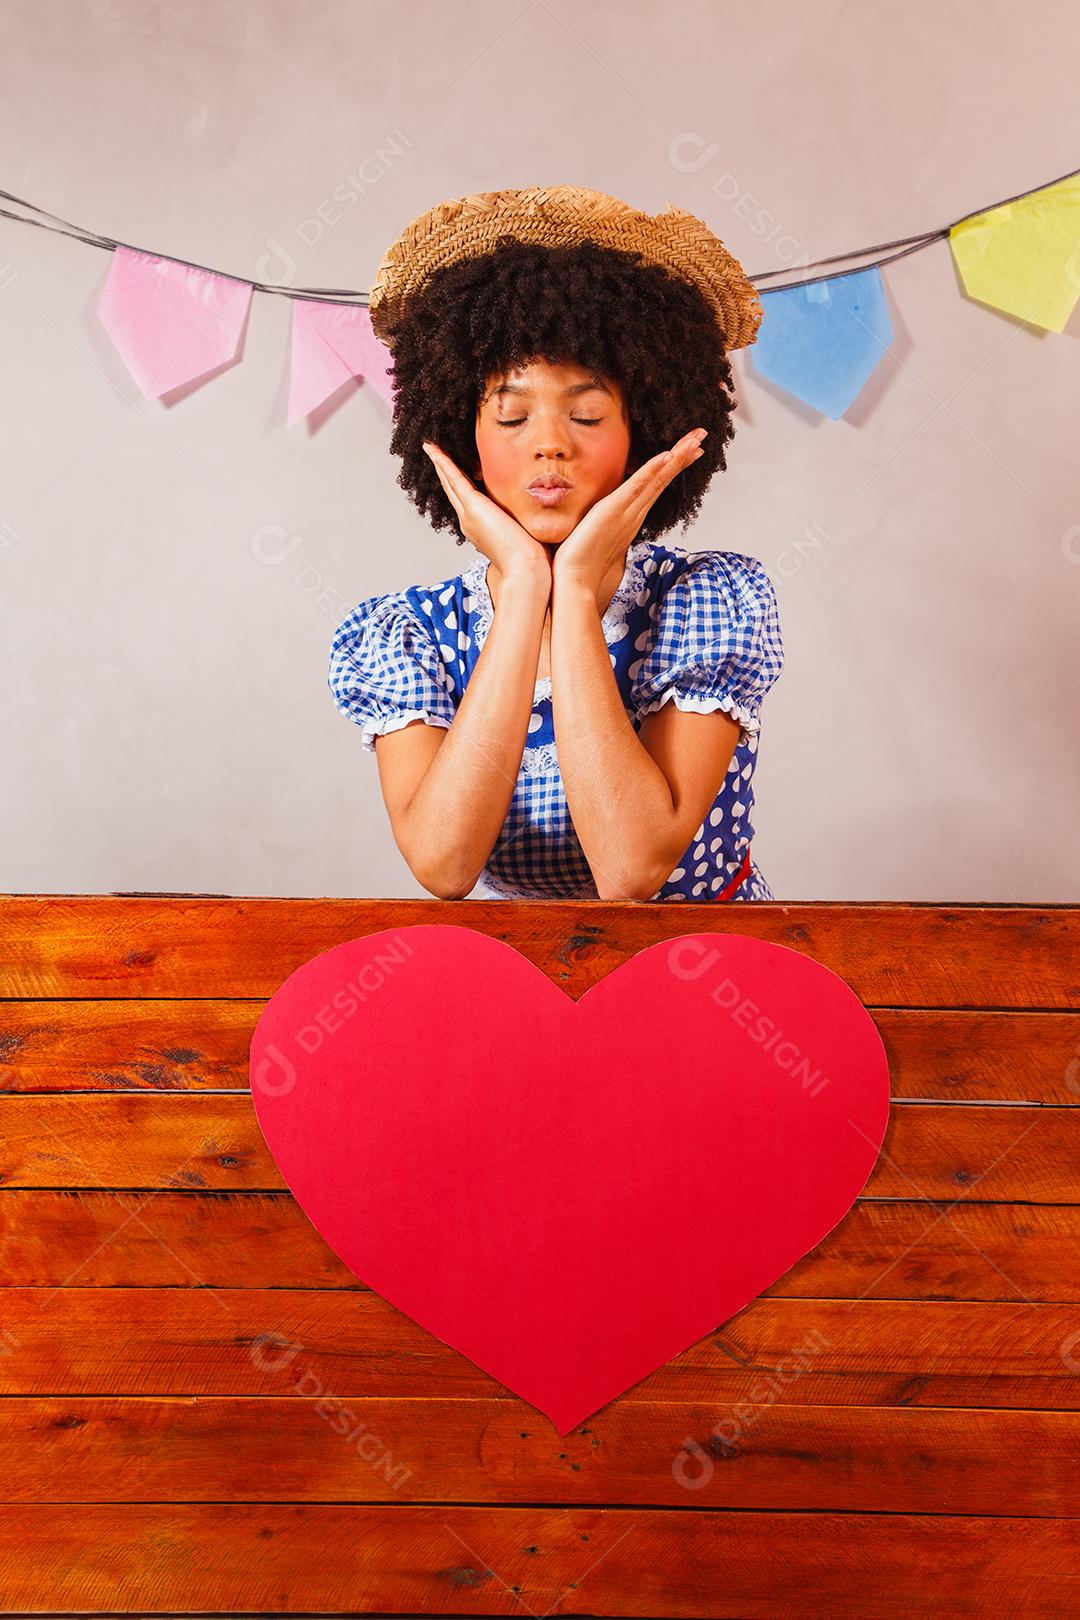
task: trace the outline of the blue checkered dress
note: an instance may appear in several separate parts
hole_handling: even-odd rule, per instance
[[[784,659],[775,591],[763,564],[746,554],[716,550],[693,552],[642,539],[629,547],[623,578],[602,621],[613,670],[626,711],[637,731],[641,717],[671,699],[680,710],[725,710],[741,723],[739,740],[721,790],[670,875],[651,899],[708,901],[717,898],[739,871],[752,838],[753,778],[762,700],[781,672]],[[492,622],[493,610],[486,583],[487,559],[482,557],[463,573],[430,586],[416,586],[362,600],[337,629],[332,640],[328,685],[339,711],[361,727],[363,748],[373,752],[376,737],[416,719],[449,728]],[[559,772],[552,718],[551,678],[537,681],[525,750],[509,812],[480,880],[484,897],[597,898],[596,885],[572,823]],[[766,900],[775,898],[752,857],[749,871],[729,899]]]

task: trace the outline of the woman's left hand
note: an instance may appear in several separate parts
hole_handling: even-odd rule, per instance
[[[700,443],[708,431],[699,427],[684,435],[670,451],[662,452],[647,461],[619,486],[593,505],[570,534],[554,551],[553,572],[556,578],[570,577],[597,590],[618,558],[622,562],[647,513],[665,487],[683,470],[701,455]]]

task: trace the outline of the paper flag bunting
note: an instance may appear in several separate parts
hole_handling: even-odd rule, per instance
[[[1080,295],[1080,175],[1072,177],[952,226],[948,237],[965,292],[974,299],[1054,332],[1062,332]]]
[[[775,1282],[842,1220],[872,1172],[889,1119],[889,1070],[881,1035],[853,990],[837,974],[792,948],[727,932],[681,935],[644,948],[574,1000],[508,943],[457,925],[399,926],[330,948],[295,970],[262,1009],[250,1046],[251,1096],[260,1127],[282,1177],[312,1224],[357,1277],[412,1320],[550,1417],[560,1435],[696,1344]],[[701,1362],[685,1374],[697,1397],[707,1392]]]
[[[893,331],[879,269],[874,268],[801,286],[762,293],[763,316],[757,341],[749,353],[752,366],[759,373],[833,419],[841,417],[859,393],[893,340]]]
[[[291,364],[287,427],[308,414],[352,377],[361,377],[372,385],[388,405],[392,399],[392,360],[389,349],[374,335],[367,307],[298,299],[293,301]]]
[[[235,357],[252,293],[251,284],[119,245],[114,251],[97,313],[145,398],[156,398],[212,371]]]

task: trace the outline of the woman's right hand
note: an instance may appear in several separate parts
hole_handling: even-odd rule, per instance
[[[496,566],[500,578],[532,571],[548,579],[550,589],[551,569],[548,555],[543,546],[508,513],[477,486],[438,445],[431,441],[423,441],[423,447],[433,464],[448,498],[455,509],[462,535]]]

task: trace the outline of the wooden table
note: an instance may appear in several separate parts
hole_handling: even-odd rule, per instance
[[[1065,906],[440,902],[144,896],[3,896],[0,1395],[0,1608],[4,1613],[725,1616],[733,1617],[1080,1616],[1080,908]],[[735,930],[804,951],[844,977],[873,1015],[889,1053],[894,1103],[881,1157],[854,1209],[815,1250],[733,1319],[562,1439],[544,1417],[364,1287],[331,1252],[289,1195],[261,1137],[249,1094],[247,1044],[264,1002],[296,966],[350,937],[434,920],[468,926],[511,942],[574,997],[636,950],[677,933]]]

